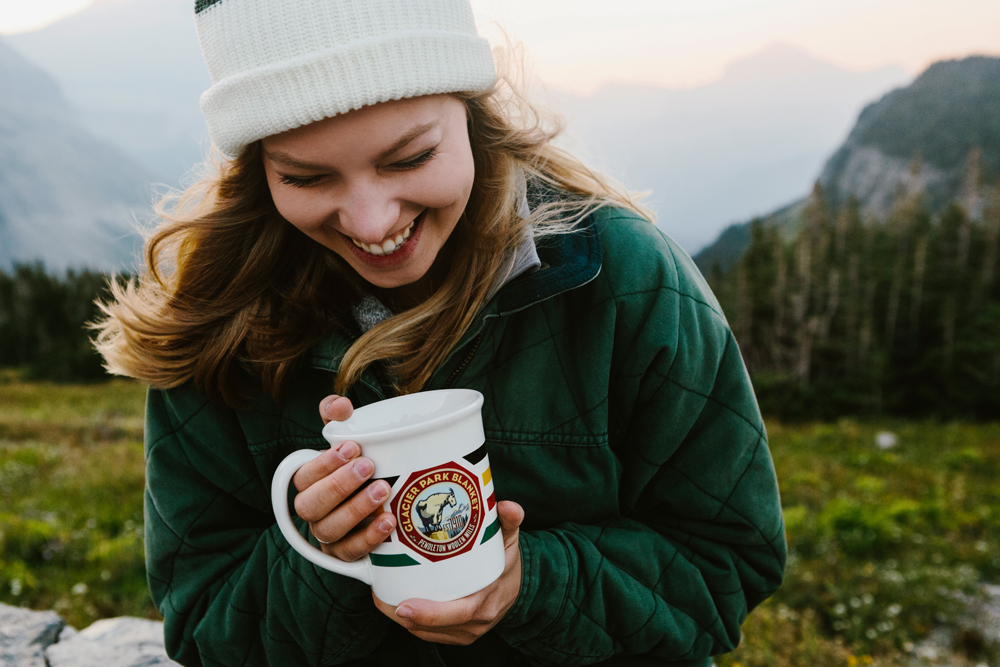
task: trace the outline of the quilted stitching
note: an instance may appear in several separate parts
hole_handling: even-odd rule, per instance
[[[449,379],[485,393],[484,420],[498,497],[519,501],[527,511],[522,533],[522,594],[495,632],[532,664],[588,664],[618,655],[647,653],[684,664],[707,664],[709,655],[733,649],[745,614],[778,587],[786,552],[777,489],[763,426],[736,345],[716,301],[685,254],[652,226],[630,214],[607,210],[596,213],[590,228],[538,250],[553,267],[548,284],[543,273],[511,283],[480,318],[475,355],[455,354],[435,375],[431,385]],[[336,360],[314,355],[313,366],[301,369],[285,405],[278,407],[262,397],[250,411],[237,415],[207,403],[189,388],[149,393],[147,440],[147,549],[151,590],[166,620],[168,651],[184,664],[342,664],[366,657],[393,623],[374,609],[366,586],[314,567],[289,548],[274,526],[267,498],[273,468],[290,450],[323,446],[314,406],[330,389]],[[447,653],[467,661],[485,662],[475,645]],[[526,292],[560,294],[535,303],[509,291],[517,285]],[[343,340],[316,345],[316,350],[343,351]],[[369,377],[371,397],[380,393],[376,377]],[[369,395],[353,394],[357,406]]]

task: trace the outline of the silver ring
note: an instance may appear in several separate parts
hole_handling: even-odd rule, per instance
[[[328,546],[333,544],[335,542],[327,542],[319,538],[313,533],[312,532],[313,537],[321,544],[326,545]]]

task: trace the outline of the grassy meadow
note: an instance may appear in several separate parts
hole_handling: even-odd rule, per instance
[[[15,375],[0,376],[0,595],[0,603],[54,610],[79,629],[100,618],[121,615],[157,617],[146,587],[143,552],[143,495],[144,467],[142,443],[144,400],[144,386],[128,381],[86,385],[17,382]]]
[[[1000,424],[978,424],[888,421],[876,423],[845,421],[796,425],[767,423],[783,500],[790,550],[785,586],[745,621],[743,643],[735,653],[717,658],[718,667],[908,665],[915,646],[934,626],[957,622],[962,608],[957,594],[974,595],[979,582],[1000,582],[1000,487],[995,483],[1000,466]],[[157,616],[146,589],[142,545],[142,443],[143,385],[127,381],[88,385],[25,383],[12,373],[0,377],[0,602],[56,611],[78,628],[115,615]],[[973,664],[997,658],[974,632],[966,632],[956,650]]]

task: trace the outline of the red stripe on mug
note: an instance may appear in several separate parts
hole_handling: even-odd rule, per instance
[[[487,500],[488,502],[488,510],[492,510],[496,503],[495,495],[495,491],[491,493]]]

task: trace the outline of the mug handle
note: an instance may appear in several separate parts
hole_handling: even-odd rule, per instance
[[[315,565],[333,572],[359,580],[369,585],[373,584],[371,561],[367,554],[355,562],[346,562],[327,554],[312,546],[295,527],[288,504],[288,487],[296,471],[306,463],[318,457],[323,451],[305,449],[291,453],[279,464],[272,479],[271,492],[272,505],[278,526],[288,543],[300,554]]]

